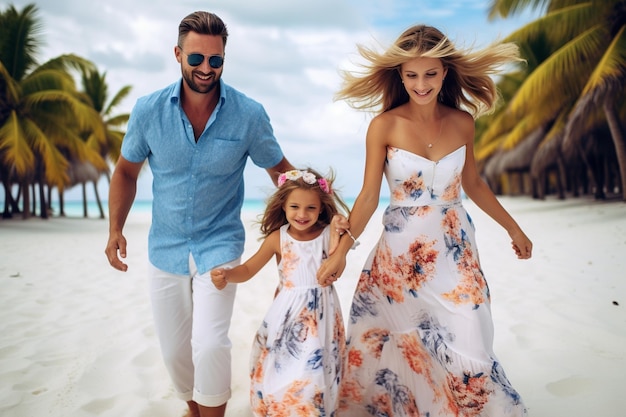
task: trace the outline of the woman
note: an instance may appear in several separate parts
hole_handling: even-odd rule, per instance
[[[381,54],[361,46],[358,51],[369,62],[359,74],[344,73],[345,83],[337,95],[359,110],[378,110],[367,131],[364,182],[349,218],[351,235],[342,237],[337,250],[317,272],[320,283],[331,282],[343,272],[346,254],[377,208],[383,173],[389,185],[391,202],[383,217],[384,232],[365,264],[353,298],[347,334],[348,359],[341,387],[341,416],[376,415],[403,416],[526,416],[526,410],[517,392],[513,389],[493,351],[493,327],[488,286],[480,266],[472,222],[462,205],[462,191],[510,234],[514,251],[521,260],[531,258],[532,243],[479,176],[473,155],[474,117],[493,108],[497,97],[496,87],[491,77],[502,65],[520,61],[517,48],[514,44],[500,44],[481,51],[460,51],[436,28],[420,25],[407,29],[389,49]]]

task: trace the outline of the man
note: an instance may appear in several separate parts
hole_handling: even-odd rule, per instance
[[[293,168],[284,156],[273,134],[269,119],[262,106],[224,83],[221,78],[228,31],[222,20],[214,14],[201,11],[188,15],[180,22],[178,44],[174,49],[176,60],[181,64],[182,80],[138,100],[131,114],[120,157],[111,179],[109,198],[109,238],[105,252],[111,266],[125,272],[126,242],[122,230],[136,193],[137,177],[146,158],[153,173],[153,198],[152,223],[149,235],[150,291],[156,329],[165,363],[179,397],[187,402],[190,416],[224,416],[227,401],[230,397],[231,369],[229,330],[236,288],[233,284],[221,292],[211,283],[210,270],[218,266],[231,267],[238,264],[243,251],[244,230],[240,217],[244,194],[243,172],[248,156],[258,166],[266,169],[275,184],[279,173]]]

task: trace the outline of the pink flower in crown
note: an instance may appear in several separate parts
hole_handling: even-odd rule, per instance
[[[318,181],[319,186],[325,193],[330,194],[331,192],[330,187],[327,180],[324,178],[319,178]]]
[[[311,172],[307,171],[295,170],[291,170],[284,173],[279,174],[277,182],[279,187],[283,185],[288,180],[294,181],[301,178],[305,183],[312,185],[317,182],[319,186],[325,193],[329,194],[331,193],[330,186],[327,180],[323,178],[317,179],[315,175]]]

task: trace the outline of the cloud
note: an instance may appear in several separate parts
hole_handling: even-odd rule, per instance
[[[364,138],[370,116],[350,109],[345,103],[333,101],[333,96],[340,84],[339,69],[349,68],[356,57],[356,43],[387,45],[411,24],[426,23],[439,27],[454,40],[485,45],[499,36],[506,35],[519,25],[518,21],[487,22],[486,13],[488,0],[425,1],[403,0],[319,0],[312,1],[274,0],[259,1],[239,0],[220,1],[121,0],[42,0],[37,3],[44,30],[45,44],[41,61],[67,53],[74,53],[95,62],[100,71],[106,71],[111,96],[127,84],[133,87],[130,96],[118,109],[119,113],[130,111],[137,98],[176,81],[180,76],[180,68],[174,57],[178,24],[183,17],[196,9],[216,12],[227,24],[229,33],[223,77],[226,82],[264,105],[272,121],[276,135],[290,161],[297,165],[311,165],[323,171],[331,166],[336,170],[338,186],[349,196],[356,196],[360,187],[364,157]],[[251,165],[246,171],[247,196],[265,197],[270,183],[266,175]],[[150,185],[143,184],[140,188],[139,198],[149,197]],[[31,1],[17,0],[12,3],[20,10]],[[149,175],[143,174],[142,181],[149,182]]]

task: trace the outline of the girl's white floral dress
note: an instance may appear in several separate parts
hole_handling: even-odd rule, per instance
[[[331,229],[327,226],[316,239],[309,241],[297,241],[287,233],[288,223],[280,228],[281,250],[281,260],[278,267],[280,281],[278,292],[258,331],[253,344],[251,359],[251,406],[255,416],[287,417],[334,416],[338,402],[338,392],[342,371],[342,359],[345,354],[345,342],[344,325],[339,300],[334,286],[322,287],[317,283],[316,274],[321,263],[327,256]]]

